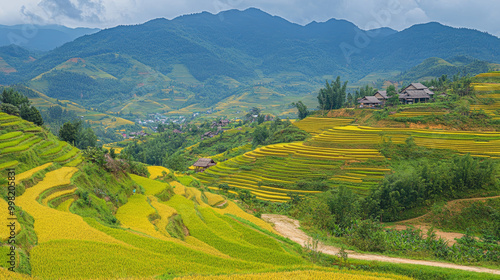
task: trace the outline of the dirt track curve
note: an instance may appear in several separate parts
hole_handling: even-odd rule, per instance
[[[500,270],[497,270],[479,267],[459,265],[448,263],[436,262],[432,261],[416,260],[383,256],[379,255],[363,254],[348,250],[347,252],[349,258],[374,261],[421,265],[447,268],[486,273],[496,274],[500,275]],[[298,243],[302,246],[305,246],[305,243],[310,240],[309,236],[299,229],[300,226],[299,221],[292,219],[283,215],[269,214],[264,214],[260,217],[266,221],[273,224],[276,231],[288,238]],[[339,253],[339,248],[318,243],[318,250],[326,254],[335,255]]]

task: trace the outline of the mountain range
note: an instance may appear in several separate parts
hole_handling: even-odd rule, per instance
[[[41,56],[16,46],[0,47],[0,84],[23,83],[49,96],[98,106],[102,110],[123,113],[126,106],[137,105],[139,101],[157,105],[138,108],[154,111],[160,107],[165,112],[182,113],[183,107],[188,112],[232,104],[239,109],[256,105],[279,105],[281,109],[286,109],[284,102],[302,99],[309,104],[315,103],[313,95],[326,79],[332,79],[338,75],[351,82],[364,81],[368,77],[417,79],[409,70],[430,58],[450,60],[465,56],[472,61],[484,61],[480,73],[491,64],[500,62],[500,39],[484,32],[462,28],[457,29],[434,22],[416,25],[398,32],[389,28],[365,31],[348,21],[332,19],[325,22],[315,22],[302,26],[253,8],[244,11],[230,10],[215,14],[206,12],[183,16],[170,20],[159,18],[137,25],[115,27],[77,38]]]
[[[0,46],[7,46],[13,44],[26,48],[33,51],[48,51],[53,49],[82,36],[94,33],[100,30],[96,28],[70,28],[59,25],[44,25],[22,24],[9,26],[5,25],[0,25]]]

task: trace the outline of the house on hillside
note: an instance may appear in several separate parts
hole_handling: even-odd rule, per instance
[[[403,104],[407,104],[422,103],[429,102],[430,99],[434,96],[434,92],[422,84],[420,83],[411,83],[410,85],[402,90],[399,95],[400,102]]]
[[[195,167],[195,171],[198,172],[202,172],[208,168],[212,166],[216,165],[216,163],[213,159],[207,158],[201,158],[197,160],[193,165]]]
[[[381,105],[385,105],[385,101],[386,102],[388,98],[387,93],[387,91],[382,91],[380,90],[376,92],[374,96],[375,97],[380,101],[381,101]]]
[[[380,106],[382,102],[374,96],[366,96],[358,100],[358,103],[360,103],[360,108],[371,108]]]

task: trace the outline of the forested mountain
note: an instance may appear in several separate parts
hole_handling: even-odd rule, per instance
[[[434,23],[416,25],[400,32],[387,28],[364,31],[348,21],[332,19],[321,23],[315,22],[302,26],[253,8],[243,11],[231,10],[215,14],[206,12],[178,17],[172,20],[155,19],[140,25],[120,26],[84,36],[63,45],[29,63],[11,63],[4,57],[4,61],[17,71],[0,71],[0,83],[5,84],[23,82],[48,96],[85,102],[92,100],[94,106],[101,105],[103,110],[121,112],[134,97],[148,96],[146,102],[154,102],[161,112],[178,109],[196,105],[198,109],[213,107],[232,96],[236,99],[243,96],[247,103],[257,104],[274,93],[277,104],[289,102],[281,97],[294,95],[293,100],[316,92],[326,79],[332,79],[339,75],[351,83],[359,80],[372,73],[404,72],[431,57],[438,57],[445,60],[465,54],[474,59],[496,63],[500,62],[500,39],[486,33],[468,29],[458,29]],[[146,110],[157,110],[150,107],[142,107]],[[264,87],[257,90],[256,85]]]
[[[4,25],[0,25],[0,46],[5,46],[15,44],[31,50],[44,51],[48,51],[73,40],[79,37],[97,32],[100,29],[84,28],[70,28],[59,25],[37,25],[27,24],[21,25],[14,25],[10,26]]]

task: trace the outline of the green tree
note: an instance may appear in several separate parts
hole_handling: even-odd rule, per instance
[[[78,132],[77,137],[76,143],[76,147],[80,149],[85,149],[88,147],[95,147],[97,143],[97,137],[94,132],[89,126],[88,128],[82,129]]]
[[[387,87],[387,93],[388,99],[386,103],[387,105],[392,106],[396,106],[400,104],[399,96],[396,89],[394,85],[391,84],[391,85]]]
[[[355,98],[362,98],[366,96],[373,96],[377,91],[378,90],[368,85],[366,85],[363,87],[358,88],[355,92]]]
[[[360,209],[359,200],[356,194],[349,189],[344,186],[340,186],[329,198],[327,203],[330,209],[331,214],[334,216],[335,222],[340,228],[344,229],[350,227],[353,223],[360,218]]]
[[[336,80],[330,83],[326,82],[325,88],[320,89],[318,96],[319,108],[322,110],[329,110],[338,109],[343,107],[346,97],[347,81],[342,84],[341,80],[339,75]]]
[[[19,110],[20,111],[20,115],[23,119],[34,123],[37,125],[43,125],[44,122],[42,117],[39,111],[33,106],[29,106],[28,103],[22,103]]]
[[[4,89],[1,95],[1,99],[2,103],[8,103],[13,105],[19,108],[21,105],[25,104],[29,106],[30,102],[27,97],[22,94],[18,92],[13,90],[12,88],[7,88],[9,89]]]
[[[65,122],[59,131],[59,136],[60,140],[65,141],[74,145],[75,145],[77,138],[79,130],[79,126],[74,123],[70,122]]]
[[[20,112],[19,108],[11,104],[7,103],[2,103],[0,108],[2,112],[9,114],[9,115],[20,116]]]
[[[296,102],[298,103],[292,103],[292,105],[296,107],[298,111],[298,118],[301,120],[305,118],[306,118],[309,113],[309,112],[306,105],[301,101]]]
[[[167,168],[179,171],[184,171],[186,168],[186,162],[185,158],[181,152],[177,152],[167,157],[165,163],[165,164]]]
[[[157,132],[161,133],[165,131],[165,127],[164,124],[160,123],[159,123],[157,127]]]
[[[264,126],[257,126],[254,131],[252,135],[253,137],[252,143],[254,147],[264,144],[269,136],[269,132],[267,128]]]

